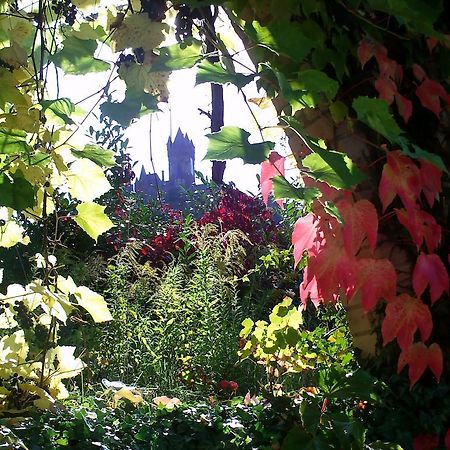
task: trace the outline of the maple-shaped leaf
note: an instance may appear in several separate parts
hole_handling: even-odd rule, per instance
[[[402,225],[407,229],[418,249],[421,247],[424,238],[429,252],[432,253],[438,246],[441,240],[441,227],[432,215],[420,209],[416,208],[407,211],[404,209],[397,209],[395,210],[397,218]]]
[[[412,278],[414,291],[419,298],[429,284],[430,290],[430,295],[432,304],[437,301],[444,292],[449,293],[449,276],[444,264],[438,255],[434,254],[430,254],[428,255],[422,252],[417,259],[413,272]]]
[[[347,294],[349,302],[357,292],[361,292],[362,305],[365,312],[372,310],[381,299],[390,300],[395,297],[397,284],[397,275],[394,267],[390,261],[386,259],[377,259],[366,258],[362,259],[358,259],[353,262],[353,267],[345,267],[348,261],[343,261],[344,268],[341,269],[341,274],[344,270],[344,275],[353,272],[355,280],[353,288],[347,285]],[[349,283],[352,278],[347,278],[345,283]]]
[[[437,197],[442,190],[442,185],[441,180],[442,174],[442,170],[435,165],[423,159],[420,159],[420,175],[422,191],[424,194],[430,207],[432,208]]]
[[[423,342],[417,342],[401,352],[398,362],[398,368],[397,372],[400,373],[406,365],[409,365],[408,375],[410,380],[410,389],[414,386],[423,374],[427,367],[429,367],[439,382],[439,380],[442,374],[443,366],[443,357],[441,347],[434,342],[428,349]]]
[[[413,106],[412,101],[397,92],[395,95],[395,99],[397,107],[399,113],[402,117],[405,123],[408,123],[413,111]]]
[[[427,434],[421,434],[417,436],[416,436],[413,441],[413,450],[434,450],[438,447],[439,443],[439,437],[435,435]]]
[[[394,97],[397,92],[397,87],[393,80],[386,76],[381,76],[375,81],[374,86],[378,93],[380,98],[384,100],[390,105],[394,101]]]
[[[426,341],[430,336],[432,331],[433,325],[431,313],[428,307],[419,299],[405,293],[398,296],[387,304],[381,330],[383,338],[383,346],[396,338],[399,346],[402,350],[406,349],[412,345],[415,332],[419,329],[422,341]]]
[[[365,237],[367,237],[370,246],[373,250],[376,246],[378,227],[378,218],[376,210],[373,204],[369,201],[364,199],[360,200],[355,203],[348,198],[344,198],[336,204],[344,221],[344,225],[342,231],[342,235],[344,243],[344,247],[348,254],[352,256],[358,252]]]
[[[384,166],[379,186],[379,194],[384,212],[398,194],[406,209],[413,208],[420,193],[420,176],[419,169],[409,157],[402,155],[400,151],[393,151],[387,153],[387,161]]]
[[[363,68],[366,63],[375,55],[376,47],[374,43],[366,39],[363,39],[359,42],[357,50],[357,56],[362,68]]]
[[[264,202],[267,206],[269,194],[273,189],[273,183],[272,178],[276,176],[284,176],[285,172],[285,158],[275,151],[272,151],[269,156],[269,159],[261,163],[261,191]],[[283,200],[277,200],[277,202],[281,207],[283,204]]]
[[[305,250],[310,250],[316,245],[318,240],[320,239],[318,225],[318,217],[312,213],[308,213],[307,215],[300,218],[295,223],[292,234],[292,244],[294,248],[294,268],[298,264],[302,257]]]
[[[439,83],[433,80],[426,78],[418,87],[415,92],[420,101],[422,106],[430,110],[435,114],[438,119],[440,119],[441,105],[441,100],[450,105],[450,94],[448,94],[443,86]]]

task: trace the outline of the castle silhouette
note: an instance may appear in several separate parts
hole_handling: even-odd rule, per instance
[[[134,191],[150,197],[157,197],[159,192],[162,197],[170,204],[175,203],[180,192],[180,189],[188,189],[195,184],[195,148],[193,142],[188,137],[187,133],[183,134],[179,128],[173,142],[170,136],[167,143],[167,148],[169,171],[169,176],[166,181],[163,170],[161,177],[155,173],[147,173],[143,166],[139,176],[136,180],[134,186]]]

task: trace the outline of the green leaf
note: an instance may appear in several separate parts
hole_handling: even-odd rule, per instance
[[[352,104],[353,109],[357,112],[358,119],[365,124],[386,138],[392,143],[398,142],[403,132],[398,125],[389,110],[389,106],[384,100],[365,97],[364,95],[355,99]]]
[[[402,449],[404,448],[397,444],[390,443],[378,441],[375,441],[368,445],[367,450],[404,450]]]
[[[242,88],[254,79],[254,75],[245,75],[238,73],[230,73],[218,63],[211,63],[210,61],[204,60],[198,66],[196,77],[196,84],[207,83],[212,83],[225,84],[230,83],[239,88]]]
[[[319,189],[315,188],[308,188],[296,187],[289,183],[284,177],[280,176],[276,176],[272,178],[274,194],[274,199],[287,199],[287,198],[309,202],[310,202],[321,196]]]
[[[284,55],[289,57],[293,60],[298,63],[302,62],[309,53],[311,49],[321,44],[320,42],[305,35],[300,24],[294,22],[284,21],[279,21],[270,22],[267,26],[263,26],[255,20],[252,24],[252,28],[247,29],[251,38],[260,45],[267,48],[278,55]]]
[[[75,218],[76,223],[93,239],[97,241],[98,236],[107,231],[114,226],[113,222],[109,218],[104,212],[105,207],[92,202],[88,203],[81,203],[76,207],[78,214]]]
[[[341,123],[348,115],[348,108],[344,103],[340,101],[336,101],[329,106],[330,113],[332,117],[334,122],[337,124]]]
[[[71,35],[62,42],[63,46],[62,50],[51,56],[50,60],[63,70],[66,74],[83,75],[92,72],[102,72],[108,70],[111,66],[107,63],[97,59],[93,56],[97,48],[97,42],[94,40],[85,40],[79,39]]]
[[[167,47],[162,47],[160,50],[160,55],[154,61],[151,67],[151,71],[155,72],[162,71],[169,71],[190,68],[192,67],[203,58],[201,50],[201,42],[194,39]]]
[[[422,159],[427,161],[433,164],[441,170],[448,174],[450,174],[445,164],[440,156],[436,154],[431,153],[425,150],[414,144],[410,143],[407,139],[402,137],[398,141],[402,149],[402,153],[414,159]],[[414,150],[412,151],[410,150],[410,146]]]
[[[324,208],[325,212],[336,219],[339,223],[343,224],[344,220],[339,210],[336,205],[332,202],[328,201],[324,203]]]
[[[105,149],[99,146],[90,144],[84,146],[84,150],[79,150],[73,149],[71,150],[74,155],[79,158],[86,158],[94,162],[98,165],[102,167],[109,168],[113,167],[117,165],[115,159],[113,150]]]
[[[13,130],[2,128],[0,128],[0,154],[7,154],[28,153],[32,151],[32,148],[26,143],[27,133],[21,130]]]
[[[74,124],[74,121],[69,117],[75,110],[75,106],[72,101],[68,98],[61,98],[54,100],[45,100],[41,101],[42,111],[46,114],[47,118],[52,118],[56,116],[58,118],[65,124]]]
[[[301,418],[303,426],[305,429],[313,433],[316,431],[319,425],[321,416],[321,409],[317,403],[311,403],[306,399],[304,399],[301,404],[300,407]]]
[[[357,167],[347,155],[339,152],[323,149],[315,145],[313,150],[314,152],[303,159],[302,164],[309,169],[308,175],[317,180],[326,182],[330,186],[338,188],[348,189],[364,180],[366,177]]]
[[[102,195],[111,189],[111,186],[102,169],[95,163],[89,159],[85,158],[81,158],[73,162],[70,167],[70,173],[68,177],[69,193],[75,198],[83,202],[89,202]]]
[[[322,94],[330,101],[336,96],[339,86],[338,82],[327,75],[323,72],[318,70],[312,69],[300,71],[298,76],[300,83],[303,89],[312,94]]]
[[[112,320],[113,318],[109,310],[106,302],[103,297],[99,294],[95,292],[84,286],[78,286],[74,293],[76,299],[79,305],[85,309],[92,317],[96,323],[106,322]]]
[[[17,171],[13,174],[10,174],[0,173],[0,206],[5,206],[10,207],[17,211],[21,211],[34,206],[35,202],[34,187],[23,176],[22,171]]]
[[[250,133],[240,128],[232,126],[222,127],[219,132],[208,134],[207,136],[209,140],[208,144],[207,153],[204,159],[211,160],[226,160],[236,158],[241,158],[245,163],[254,164],[258,164],[267,159],[269,153],[274,147],[274,142],[265,142],[254,144],[249,143],[248,140]]]

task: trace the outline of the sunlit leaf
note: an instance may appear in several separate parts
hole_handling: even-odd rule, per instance
[[[114,226],[112,222],[104,212],[105,206],[102,206],[95,203],[81,203],[76,208],[78,213],[75,219],[76,223],[93,239],[96,241],[99,236]]]
[[[284,178],[280,176],[274,176],[272,179],[273,184],[274,198],[277,199],[293,199],[307,202],[308,203],[321,196],[319,189],[315,188],[298,187],[294,186],[290,183]]]
[[[74,124],[74,121],[70,118],[71,114],[75,111],[75,106],[72,101],[68,98],[59,98],[61,99],[49,100],[45,100],[41,101],[42,110],[46,115],[49,120],[56,116],[64,124]]]
[[[191,39],[179,44],[175,44],[168,47],[164,47],[160,49],[160,55],[153,61],[151,68],[152,71],[169,71],[188,68],[192,67],[203,58],[201,47],[201,43],[195,39]]]
[[[35,193],[34,186],[25,179],[21,171],[17,171],[13,174],[0,173],[0,206],[6,206],[18,211],[21,211],[34,206],[35,202]]]
[[[239,88],[242,88],[254,79],[255,75],[246,75],[239,73],[231,73],[224,68],[220,63],[212,63],[208,60],[204,60],[198,65],[196,77],[196,84],[207,83],[212,83],[225,84],[230,83]]]
[[[116,161],[114,155],[114,151],[109,149],[105,149],[97,145],[91,144],[86,144],[83,150],[71,149],[72,153],[79,158],[86,158],[94,162],[98,165],[102,167],[109,168],[116,166]]]
[[[79,286],[76,290],[74,294],[77,301],[79,305],[85,309],[92,317],[95,322],[98,323],[112,320],[113,319],[106,302],[103,297],[99,294],[95,292],[84,286]]]
[[[2,128],[0,128],[0,154],[11,154],[28,153],[32,151],[32,148],[26,143],[27,133],[21,130],[13,130]]]

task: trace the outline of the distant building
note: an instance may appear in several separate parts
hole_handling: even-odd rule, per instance
[[[181,189],[188,189],[195,184],[195,148],[193,142],[188,138],[187,134],[183,134],[179,128],[174,140],[169,137],[167,144],[167,149],[169,172],[169,179],[165,180],[163,171],[161,177],[154,173],[147,173],[143,167],[134,184],[134,191],[138,193],[142,193],[152,197],[156,197],[158,189],[166,201],[171,204],[177,203],[176,200]]]

